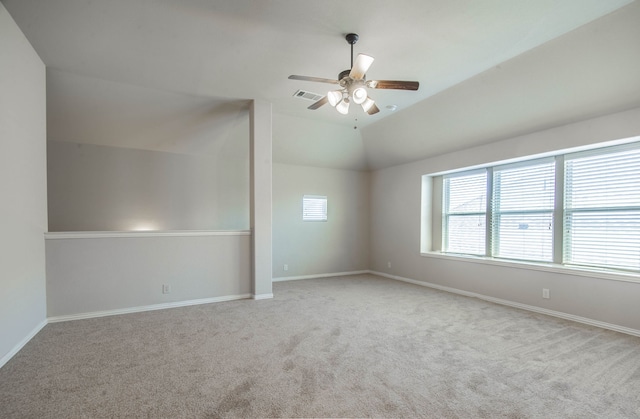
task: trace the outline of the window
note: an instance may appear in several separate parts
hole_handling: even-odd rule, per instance
[[[302,215],[303,221],[327,221],[327,196],[305,195],[303,196]]]
[[[617,147],[600,153],[578,153],[566,156],[565,171],[564,264],[592,266],[640,271],[640,148]]]
[[[574,266],[632,271],[640,274],[640,142],[627,144],[462,172],[442,176],[442,252],[506,259],[561,264]]]
[[[444,235],[443,248],[445,252],[481,255],[485,254],[486,199],[487,189],[486,182],[487,174],[485,169],[480,172],[448,177],[444,177],[443,222]]]
[[[555,160],[549,160],[526,165],[507,166],[493,169],[493,206],[491,227],[492,231],[492,255],[496,257],[526,260],[552,262],[553,258],[553,219],[555,187]]]

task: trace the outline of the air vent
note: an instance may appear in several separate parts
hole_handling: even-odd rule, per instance
[[[316,93],[300,90],[299,90],[295,92],[293,96],[311,101],[316,101],[320,100],[323,96]]]

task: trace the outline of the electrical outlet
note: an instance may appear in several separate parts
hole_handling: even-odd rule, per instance
[[[548,299],[550,298],[549,289],[543,288],[542,292],[542,296],[544,299]]]
[[[286,271],[288,271],[288,264],[284,264],[283,266],[283,270]]]
[[[171,291],[171,286],[167,284],[163,284],[162,289],[162,293],[165,294],[169,294]]]
[[[391,268],[391,262],[389,262],[391,261],[387,262],[387,267],[390,268]]]

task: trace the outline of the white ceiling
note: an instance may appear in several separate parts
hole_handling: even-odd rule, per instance
[[[402,1],[204,0],[1,0],[48,67],[49,134],[57,139],[186,152],[207,152],[205,132],[227,132],[238,124],[248,99],[268,100],[274,107],[274,160],[288,163],[359,169],[384,167],[566,122],[575,118],[640,105],[640,95],[636,89],[638,77],[618,67],[638,64],[637,38],[632,28],[640,16],[638,2],[600,20],[596,20],[634,1],[630,0],[406,0]],[[371,79],[417,80],[421,83],[419,92],[379,90],[370,92],[382,111],[371,118],[358,110],[345,118],[327,105],[314,112],[305,108],[312,103],[291,96],[298,88],[324,94],[331,85],[288,80],[290,74],[335,78],[339,72],[349,67],[350,49],[343,36],[350,31],[361,35],[354,51],[370,54],[376,59],[367,76]],[[193,137],[195,143],[172,148],[172,139],[163,133],[179,132],[182,137]],[[119,125],[114,134],[88,140],[87,133],[111,131],[99,127]],[[590,47],[610,53],[603,59],[589,60]],[[316,146],[326,130],[328,151],[308,151]],[[221,111],[220,125],[202,122],[206,116],[218,115]],[[566,52],[577,48],[581,55],[567,58]],[[395,113],[384,108],[392,103],[400,107]],[[515,112],[511,120],[499,111]],[[627,17],[622,29],[614,22]],[[611,89],[602,80],[615,82]],[[164,121],[164,132],[155,124]],[[335,138],[345,136],[342,146]],[[288,125],[298,127],[293,135]],[[598,67],[585,69],[584,63]],[[117,123],[125,117],[130,123]]]

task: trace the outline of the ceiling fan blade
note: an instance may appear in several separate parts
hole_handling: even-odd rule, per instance
[[[324,96],[324,97],[314,103],[308,107],[308,109],[313,110],[315,110],[322,106],[328,102],[328,100],[327,96]]]
[[[366,112],[370,115],[373,115],[379,112],[380,111],[378,107],[377,107],[375,103],[373,104],[372,104]]]
[[[408,90],[418,90],[419,86],[419,82],[415,81],[405,81],[383,80],[370,80],[366,83],[368,87],[378,89],[385,89]]]
[[[311,81],[312,82],[318,82],[334,84],[339,84],[339,81],[337,80],[322,78],[305,76],[295,75],[291,75],[287,78],[295,80]]]
[[[353,80],[359,80],[363,79],[366,73],[370,67],[374,60],[374,58],[370,56],[363,54],[358,54],[349,75]]]

